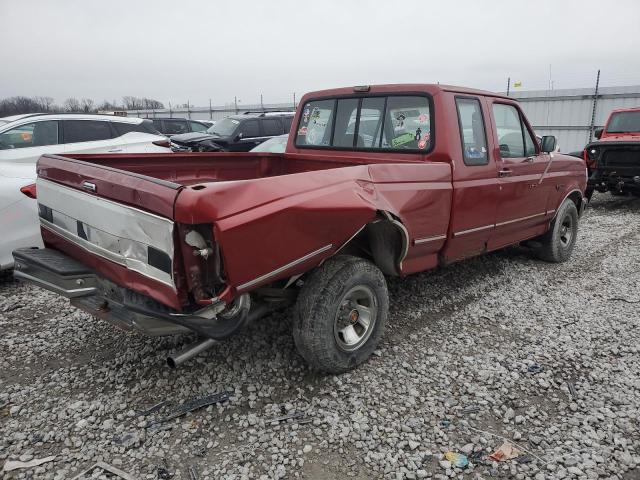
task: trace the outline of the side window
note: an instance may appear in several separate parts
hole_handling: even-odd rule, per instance
[[[65,120],[63,124],[64,143],[72,143],[104,140],[112,138],[111,128],[110,127],[109,122],[102,121],[80,120]]]
[[[525,156],[529,157],[537,155],[535,144],[536,141],[532,138],[530,133],[523,121],[522,126],[524,134],[525,146]]]
[[[331,145],[336,147],[353,148],[355,140],[355,134],[354,136],[359,101],[356,97],[349,99],[339,99],[337,103],[337,107],[335,119],[335,129],[333,137],[333,141]]]
[[[329,100],[311,101],[304,105],[297,133],[295,145],[299,146],[328,146],[330,142],[333,122],[333,112],[336,101],[333,98]]]
[[[462,141],[463,160],[465,165],[472,166],[484,165],[488,164],[488,155],[486,143],[486,134],[480,101],[476,98],[455,98],[458,115],[460,134]]]
[[[206,125],[199,122],[190,121],[189,123],[191,127],[191,131],[194,132],[202,132],[206,131],[208,127]]]
[[[284,133],[289,133],[290,131],[293,119],[293,117],[291,116],[287,116],[285,117],[281,117],[281,121],[282,119],[284,129]]]
[[[387,100],[387,104],[381,148],[420,150],[430,149],[431,144],[431,120],[429,103],[427,97],[417,96],[390,96]]]
[[[242,133],[244,138],[251,138],[260,136],[260,132],[259,125],[258,121],[254,120],[249,120],[251,121],[246,121],[242,123],[240,129],[240,133]]]
[[[58,121],[40,121],[21,125],[10,130],[0,134],[0,150],[24,148],[41,146],[54,145],[58,144]]]
[[[157,119],[153,119],[152,122],[153,122],[153,126],[160,132],[163,132],[163,129],[162,120]]]
[[[524,139],[521,120],[518,111],[514,106],[510,105],[495,103],[493,106],[493,112],[496,126],[501,158],[519,158],[525,156],[525,150]]]
[[[274,136],[279,135],[283,133],[282,125],[279,119],[273,118],[265,118],[262,123],[265,136]]]
[[[164,129],[163,133],[170,135],[178,134],[189,133],[188,125],[186,121],[181,119],[164,119],[163,121],[164,125]]]

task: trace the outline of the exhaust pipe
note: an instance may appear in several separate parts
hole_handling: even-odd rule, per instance
[[[186,361],[207,350],[220,341],[210,338],[195,343],[187,347],[182,351],[167,357],[167,364],[170,368],[174,369]],[[258,304],[247,314],[245,319],[239,322],[239,327],[243,326],[264,316],[272,310],[267,304]]]
[[[181,364],[215,345],[219,341],[212,339],[205,339],[189,346],[180,352],[167,357],[167,364],[170,368],[175,369]]]

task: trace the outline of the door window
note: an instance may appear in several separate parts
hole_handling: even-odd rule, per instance
[[[13,149],[52,145],[58,144],[58,121],[40,121],[21,125],[1,134],[0,135],[0,149]]]
[[[460,133],[462,141],[463,160],[465,165],[472,166],[484,165],[488,164],[488,154],[486,144],[486,134],[480,101],[476,98],[456,98],[456,104],[458,115]]]
[[[287,117],[282,117],[281,120],[282,120],[284,129],[284,133],[289,133],[291,126],[293,118],[292,116],[285,116]]]
[[[163,122],[164,126],[162,132],[162,133],[170,135],[189,133],[188,125],[185,120],[177,119],[164,119]]]
[[[242,133],[244,138],[251,138],[260,136],[259,126],[258,121],[253,120],[247,121],[241,124],[240,132]]]
[[[263,124],[264,136],[274,136],[279,135],[283,133],[282,129],[282,125],[279,119],[270,119],[264,119]]]
[[[524,134],[525,144],[525,156],[529,157],[537,154],[535,145],[535,141],[532,137],[529,131],[526,127],[523,121],[522,125]]]
[[[73,143],[105,140],[113,138],[109,122],[101,121],[77,120],[65,120],[63,124],[64,139],[64,143]]]
[[[203,132],[207,130],[208,126],[199,122],[190,121],[189,123],[193,132]]]
[[[523,131],[523,127],[518,110],[513,105],[499,104],[497,103],[493,105],[493,111],[500,150],[500,154],[502,158],[519,158],[525,156],[525,148]]]

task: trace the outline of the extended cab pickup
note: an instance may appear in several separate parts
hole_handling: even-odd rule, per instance
[[[588,188],[588,196],[595,190],[602,192],[610,191],[612,194],[623,195],[630,193],[640,197],[640,107],[621,109],[612,111],[603,129],[597,129],[595,135],[598,140],[586,146],[583,154],[589,171]]]
[[[207,339],[172,360],[175,365],[266,312],[293,302],[293,334],[298,351],[316,369],[341,373],[363,362],[373,351],[382,334],[389,306],[385,276],[404,276],[527,240],[536,254],[546,261],[567,261],[576,241],[579,215],[585,205],[586,169],[582,159],[554,153],[555,137],[545,137],[538,143],[528,122],[514,99],[483,91],[438,85],[415,84],[354,87],[308,93],[301,101],[285,153],[215,153],[42,156],[38,163],[37,195],[45,250],[15,250],[15,276],[71,298],[73,305],[116,324],[155,335],[192,331]]]

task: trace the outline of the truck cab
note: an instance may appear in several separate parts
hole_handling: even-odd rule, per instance
[[[585,205],[586,170],[583,160],[555,153],[555,138],[546,136],[539,142],[517,102],[508,97],[474,89],[430,84],[357,86],[305,94],[295,115],[285,153],[176,153],[164,155],[102,155],[42,156],[38,164],[38,201],[45,250],[15,250],[16,276],[71,298],[74,305],[115,324],[158,336],[192,330],[209,341],[225,338],[267,311],[293,304],[293,335],[300,354],[316,369],[340,374],[367,360],[383,333],[389,309],[385,276],[405,276],[527,240],[538,258],[554,262],[568,261],[576,241],[580,214]],[[177,358],[184,359],[204,348],[199,344]]]

